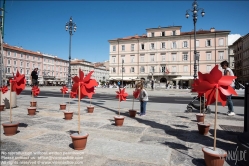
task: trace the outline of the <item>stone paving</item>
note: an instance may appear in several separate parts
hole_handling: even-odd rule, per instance
[[[88,99],[81,100],[81,130],[85,132],[89,133],[86,149],[79,151],[73,149],[72,142],[70,135],[78,130],[77,103],[75,99],[70,105],[70,110],[75,112],[72,120],[64,120],[64,113],[58,108],[63,98],[47,97],[38,97],[35,99],[38,103],[36,116],[31,116],[27,115],[27,107],[29,107],[30,96],[19,95],[17,101],[18,108],[12,108],[13,114],[13,120],[20,123],[17,134],[13,136],[5,136],[1,126],[1,165],[48,165],[48,166],[57,165],[111,166],[185,166],[195,165],[200,166],[205,165],[203,157],[202,147],[209,146],[213,146],[213,132],[214,114],[206,115],[205,121],[211,123],[210,133],[206,136],[199,135],[197,127],[195,113],[184,113],[187,105],[173,104],[162,104],[156,107],[152,103],[148,108],[146,117],[135,116],[137,118],[130,118],[128,114],[128,110],[131,106],[132,102],[121,102],[121,115],[125,116],[124,124],[121,128],[114,125],[114,116],[118,114],[118,101],[115,99],[109,102],[96,100],[92,101],[95,107],[94,113],[90,114],[86,113],[86,106],[90,104]],[[224,131],[218,125],[217,136],[217,147],[227,150],[236,150],[236,133],[231,133]],[[239,126],[243,126],[243,116],[239,115],[233,117],[229,117],[222,113],[218,113],[218,124]],[[9,109],[1,112],[1,123],[9,122]],[[226,161],[225,165],[234,165],[234,161]],[[134,108],[139,108],[138,102],[136,102]]]

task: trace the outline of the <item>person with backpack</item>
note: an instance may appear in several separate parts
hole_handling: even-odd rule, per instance
[[[234,76],[234,74],[232,70],[231,69],[230,67],[229,69],[229,63],[226,61],[221,62],[220,64],[222,68],[223,70],[224,68],[224,75],[230,76]],[[228,95],[230,96],[227,96],[227,102],[228,110],[227,115],[229,116],[233,116],[235,115],[233,105],[232,98],[231,100],[232,95]],[[234,80],[230,86],[235,89],[235,85]]]
[[[142,82],[140,83],[138,83],[136,87],[136,88],[140,90],[139,98],[140,104],[140,116],[145,116],[146,114],[146,107],[148,100],[148,94],[146,90],[145,90]]]

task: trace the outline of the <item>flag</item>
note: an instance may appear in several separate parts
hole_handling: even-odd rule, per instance
[[[169,74],[170,73],[167,67],[166,68],[166,72],[164,73]]]

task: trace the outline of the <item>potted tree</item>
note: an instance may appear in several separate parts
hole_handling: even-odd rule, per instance
[[[226,96],[233,95],[237,95],[237,94],[234,89],[230,86],[235,78],[237,77],[233,76],[222,76],[222,72],[218,69],[218,65],[217,65],[211,70],[210,74],[199,74],[203,79],[203,80],[199,86],[196,86],[196,90],[201,93],[206,93],[207,103],[205,104],[209,105],[215,102],[215,110],[214,131],[214,143],[213,147],[206,147],[202,148],[203,154],[204,152],[204,157],[206,165],[211,166],[221,166],[224,164],[224,160],[227,155],[226,151],[216,147],[216,140],[217,120],[217,105],[218,101],[221,102],[222,106],[226,106]]]
[[[137,99],[139,97],[140,91],[139,89],[135,89],[135,91],[133,91],[133,96],[132,109],[129,110],[129,113],[130,117],[135,117],[137,112],[137,111],[133,109],[134,107],[134,99]]]
[[[64,111],[64,114],[65,120],[71,120],[73,116],[73,111],[70,111],[70,99],[69,102],[68,111]],[[76,92],[72,92],[72,90],[69,94],[69,98],[75,98],[76,96]]]
[[[8,91],[8,87],[7,86],[3,86],[1,87],[0,88],[0,111],[4,111],[5,104],[2,104],[2,94],[6,93]]]
[[[75,150],[81,150],[85,149],[87,141],[88,135],[90,134],[81,132],[80,127],[80,100],[86,96],[88,96],[90,99],[94,91],[94,87],[97,86],[97,83],[95,79],[90,79],[93,72],[92,70],[88,75],[84,77],[84,73],[79,68],[79,77],[77,76],[76,75],[73,79],[74,85],[73,83],[72,91],[77,93],[78,97],[78,133],[75,133],[71,134],[71,136],[73,144]]]
[[[27,108],[28,112],[28,115],[35,115],[36,113],[36,107],[37,103],[38,102],[34,101],[34,96],[38,96],[40,92],[40,88],[39,90],[38,86],[33,86],[32,89],[32,101],[30,102],[31,106]]]
[[[13,79],[10,79],[10,91],[14,91],[18,96],[22,91],[24,88],[25,90],[26,81],[25,76],[24,74],[20,74],[18,70],[17,71],[16,76],[13,77]],[[17,133],[17,129],[18,129],[19,122],[14,122],[12,119],[12,101],[11,92],[10,94],[10,121],[2,124],[4,130],[4,134],[7,136],[9,136],[13,135]]]
[[[120,99],[119,100],[119,104],[118,108],[119,112],[119,115],[114,117],[115,121],[115,125],[118,126],[122,126],[124,121],[124,116],[120,116],[120,103],[121,101],[125,101],[127,96],[129,95],[125,92],[125,88],[120,88],[118,89],[120,90],[115,92],[117,93],[116,98]]]
[[[68,88],[65,86],[64,86],[60,89],[63,95],[63,103],[61,104],[60,105],[60,110],[66,110],[66,103],[64,103],[64,96],[68,91]]]

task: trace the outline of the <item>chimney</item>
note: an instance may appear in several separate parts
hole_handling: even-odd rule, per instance
[[[210,32],[215,32],[215,28],[213,26],[211,29],[210,27]]]

